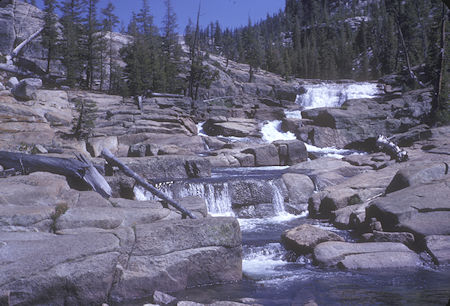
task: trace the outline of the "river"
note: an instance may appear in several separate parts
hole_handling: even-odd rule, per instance
[[[338,230],[324,221],[309,218],[307,209],[296,215],[286,212],[284,200],[277,183],[286,167],[266,167],[264,168],[228,168],[214,169],[211,178],[181,182],[166,185],[161,190],[174,198],[191,195],[196,195],[205,199],[210,215],[237,216],[241,226],[243,249],[243,280],[237,283],[191,288],[174,294],[178,299],[206,303],[217,301],[243,301],[266,305],[303,305],[312,301],[320,305],[446,305],[450,296],[450,267],[438,267],[433,265],[426,253],[420,254],[425,260],[414,269],[407,269],[376,271],[365,270],[357,271],[347,271],[331,268],[323,268],[313,265],[311,256],[301,256],[296,258],[279,243],[282,232],[302,224],[307,223],[335,232],[347,241],[356,241],[351,231]],[[303,95],[296,99],[300,109],[322,107],[340,106],[345,100],[352,98],[369,98],[379,94],[379,89],[372,83],[340,84],[330,83],[305,86]],[[242,214],[237,215],[232,206],[228,186],[231,181],[248,179],[266,181],[273,187],[271,208],[261,217],[243,218]],[[292,133],[284,133],[279,130],[280,121],[264,122],[262,126],[263,141],[268,142],[280,139],[296,139]],[[338,158],[348,154],[360,154],[362,153],[332,148],[317,148],[309,145],[307,150]],[[142,190],[135,190],[137,198],[146,199],[152,198]],[[286,116],[299,116],[301,111],[293,111]]]

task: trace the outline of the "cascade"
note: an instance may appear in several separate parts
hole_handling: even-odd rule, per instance
[[[154,186],[159,190],[166,195],[176,200],[190,196],[197,196],[205,200],[207,207],[208,213],[214,216],[236,216],[232,209],[232,203],[233,201],[231,193],[229,189],[229,183],[225,180],[221,181],[216,181],[212,182],[208,181],[200,182],[196,181],[194,182],[184,181],[160,183]],[[277,183],[272,178],[268,182],[272,189],[272,200],[274,215],[273,217],[292,216],[285,211],[283,196]],[[136,198],[141,201],[158,201],[158,198],[146,190],[139,186],[135,186],[134,190]]]
[[[277,140],[295,140],[296,136],[291,132],[286,132],[286,133],[281,131],[281,120],[275,120],[273,121],[268,121],[264,123],[261,129],[262,135],[263,135],[262,139],[267,142],[270,143]]]
[[[382,93],[381,89],[377,85],[376,83],[360,82],[358,83],[326,83],[303,85],[306,93],[297,96],[296,103],[304,109],[309,109],[323,107],[340,107],[346,100],[366,98],[373,98]]]

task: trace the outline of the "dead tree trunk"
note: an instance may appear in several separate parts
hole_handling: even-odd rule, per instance
[[[400,39],[401,40],[403,51],[404,49],[405,58],[409,74],[410,79],[411,79],[422,87],[426,87],[425,86],[417,77],[412,69],[409,57],[408,49],[405,42],[402,30],[400,25],[398,15],[396,11],[395,13],[395,17]]]
[[[12,152],[0,151],[0,164],[6,169],[13,169],[24,174],[28,174],[34,172],[48,172],[65,176],[68,178],[80,179],[85,182],[105,198],[109,198],[111,195],[111,188],[102,175],[97,170],[84,156],[80,155],[77,156],[78,159],[68,159],[25,154]]]
[[[34,33],[24,41],[21,43],[12,51],[11,56],[12,59],[18,56],[18,55],[23,48],[35,38],[45,29],[43,27]]]
[[[406,151],[400,149],[396,144],[391,141],[386,137],[382,135],[379,135],[376,141],[376,145],[380,151],[387,153],[390,156],[396,160],[396,161],[401,162],[408,160],[408,155]]]
[[[102,149],[102,156],[110,165],[119,167],[119,169],[123,171],[126,175],[133,178],[136,182],[154,195],[163,200],[175,208],[183,214],[183,216],[188,216],[193,219],[197,219],[190,211],[185,208],[180,204],[168,197],[160,191],[153,186],[146,182],[146,180],[140,176],[119,160],[107,149]]]

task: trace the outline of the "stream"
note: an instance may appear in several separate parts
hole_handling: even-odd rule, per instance
[[[163,185],[160,190],[174,198],[195,195],[205,199],[209,214],[216,216],[234,216],[238,218],[241,227],[243,248],[243,280],[237,283],[192,288],[172,294],[180,300],[194,301],[200,303],[211,303],[215,301],[243,301],[266,305],[303,305],[312,301],[321,305],[446,305],[450,296],[450,267],[437,267],[433,265],[424,264],[413,269],[378,271],[347,271],[331,268],[323,268],[313,265],[311,256],[301,256],[296,259],[280,243],[282,231],[307,223],[335,232],[349,242],[355,241],[351,231],[338,230],[328,223],[321,220],[309,219],[307,209],[295,215],[287,212],[281,190],[277,182],[287,167],[262,167],[258,168],[225,168],[213,169],[211,178],[190,180]],[[352,98],[369,98],[379,94],[376,84],[366,83],[340,84],[333,83],[305,86],[305,93],[297,99],[300,109],[322,107],[340,106],[345,100]],[[233,208],[229,184],[234,181],[248,179],[268,183],[272,188],[272,201],[261,215],[246,215]],[[281,132],[277,120],[262,124],[263,141],[269,142],[280,139],[295,139],[294,134]],[[333,148],[319,148],[308,145],[307,150],[340,159],[344,155],[363,153]],[[150,193],[136,187],[135,192],[138,199],[153,199]],[[291,111],[286,116],[301,116],[300,111]]]

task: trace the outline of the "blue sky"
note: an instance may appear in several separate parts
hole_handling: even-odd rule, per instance
[[[285,4],[285,0],[201,0],[201,11],[200,22],[203,26],[218,20],[222,28],[228,27],[232,28],[247,25],[249,16],[253,23],[265,18],[267,14],[271,15],[278,12],[280,9],[284,9]],[[175,10],[179,27],[178,31],[183,33],[189,17],[195,22],[198,6],[200,0],[172,0],[172,5]],[[116,8],[116,14],[127,25],[129,21],[132,11],[138,12],[142,5],[142,0],[111,0]],[[148,0],[156,24],[160,26],[165,11],[164,4],[164,0]],[[100,0],[99,7],[100,9],[106,6],[109,0]],[[38,5],[42,7],[42,0],[37,0]]]

